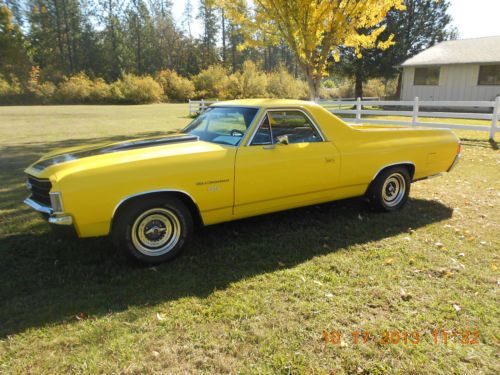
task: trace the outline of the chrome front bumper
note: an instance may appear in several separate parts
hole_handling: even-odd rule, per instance
[[[28,197],[24,201],[24,203],[36,211],[48,216],[48,222],[52,224],[59,225],[72,225],[73,221],[72,216],[64,213],[59,214],[55,214],[51,208],[47,206],[41,204]]]

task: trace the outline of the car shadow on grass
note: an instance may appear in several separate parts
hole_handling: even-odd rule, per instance
[[[451,217],[452,210],[438,202],[412,198],[403,210],[388,214],[379,214],[367,210],[360,199],[352,199],[287,211],[218,225],[200,229],[186,251],[171,262],[154,267],[142,267],[131,263],[114,250],[107,238],[73,240],[59,239],[47,230],[41,234],[15,234],[0,239],[0,338],[32,328],[72,321],[81,313],[91,317],[122,311],[132,306],[154,305],[189,296],[205,298],[214,291],[226,288],[233,282],[257,275],[296,266],[315,257],[400,234]]]

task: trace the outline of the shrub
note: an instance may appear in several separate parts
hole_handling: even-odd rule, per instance
[[[55,100],[62,103],[83,103],[88,102],[92,91],[93,83],[90,79],[85,73],[81,72],[68,78],[66,78],[60,83],[55,92],[54,95]]]
[[[53,96],[56,90],[56,86],[51,82],[41,82],[40,77],[40,68],[34,65],[29,73],[28,79],[26,83],[26,88],[29,98],[25,98],[25,100],[30,101],[37,103],[49,103],[53,98]]]
[[[385,95],[385,87],[381,80],[379,79],[371,79],[369,80],[363,84],[363,96],[368,97],[384,97]]]
[[[56,90],[56,86],[51,82],[43,82],[38,85],[36,90],[34,94],[37,99],[38,99],[43,103],[47,103],[51,101]]]
[[[330,79],[325,79],[327,80],[323,81],[323,86],[328,89],[332,89],[336,87],[335,83],[334,81]]]
[[[156,76],[156,81],[162,86],[165,97],[170,100],[186,101],[187,100],[193,98],[195,90],[195,86],[190,80],[179,75],[173,70],[163,70],[158,72]]]
[[[97,104],[104,103],[112,101],[110,85],[107,84],[103,79],[99,78],[92,82],[92,86],[89,97],[89,101]]]
[[[297,99],[308,98],[308,88],[306,83],[300,80],[293,77],[284,67],[280,67],[277,71],[272,73],[268,75],[268,81],[267,90],[270,96],[277,98],[282,98]]]
[[[11,77],[10,83],[7,79],[5,79],[3,75],[0,74],[0,97],[9,97],[21,94],[22,92],[22,88],[17,78],[15,77]]]
[[[194,84],[197,91],[196,95],[200,97],[209,98],[222,98],[227,96],[227,90],[229,82],[229,77],[226,69],[219,65],[213,65],[197,74],[193,79]]]
[[[232,98],[242,98],[263,97],[267,96],[266,86],[267,88],[267,76],[257,69],[256,65],[251,61],[244,61],[242,72],[238,72],[230,76],[227,91],[227,95]]]
[[[158,102],[161,100],[163,92],[162,86],[149,76],[136,76],[131,74],[127,74],[115,82],[111,86],[111,92],[112,100],[124,103],[138,104],[142,104]]]

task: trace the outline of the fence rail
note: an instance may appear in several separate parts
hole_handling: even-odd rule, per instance
[[[201,113],[202,112],[207,109],[210,105],[218,102],[218,99],[214,100],[206,100],[202,99],[199,101],[191,100],[190,99],[188,103],[189,105],[189,116],[194,116]]]
[[[500,97],[497,97],[495,101],[420,101],[417,96],[413,101],[362,100],[359,97],[356,101],[342,100],[332,100],[328,101],[320,100],[318,103],[336,115],[353,115],[353,118],[347,118],[339,116],[344,121],[357,124],[363,123],[368,124],[415,126],[482,131],[488,131],[490,139],[494,139],[495,134],[498,130],[498,123],[500,119]],[[457,123],[425,122],[419,120],[419,118],[433,118],[474,119],[490,121],[490,125],[474,125]],[[362,116],[397,116],[408,117],[409,121],[375,119]],[[455,111],[446,112],[441,110],[435,112],[427,110],[421,111],[420,108],[427,108],[434,107],[450,109],[455,109]],[[481,109],[483,113],[461,112],[456,111],[457,108],[464,109]],[[397,110],[398,106],[402,110]]]
[[[420,101],[418,97],[411,101],[390,101],[374,97],[354,100],[350,98],[344,98],[337,100],[319,100],[318,103],[336,115],[353,115],[353,118],[338,117],[349,123],[362,124],[416,126],[481,131],[489,132],[489,138],[493,140],[498,129],[498,123],[500,119],[500,96],[494,101]],[[422,118],[474,119],[490,121],[490,125],[474,125],[458,123],[426,122],[418,120]],[[189,115],[192,116],[201,113],[218,100],[202,100],[198,101],[189,100]],[[397,116],[408,117],[408,121],[376,119],[363,116]],[[481,109],[482,113],[472,112],[461,112],[456,110],[468,109]],[[429,107],[436,107],[440,111],[428,111]],[[455,111],[444,111],[440,108],[450,109]]]

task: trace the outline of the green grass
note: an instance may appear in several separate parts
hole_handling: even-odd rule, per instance
[[[498,374],[499,326],[499,249],[500,157],[495,143],[489,143],[485,132],[458,132],[463,141],[463,160],[450,175],[413,184],[410,202],[401,212],[379,215],[368,210],[361,200],[354,199],[273,214],[202,229],[184,254],[168,264],[148,268],[131,265],[115,252],[107,239],[67,240],[55,238],[41,218],[20,203],[25,196],[23,168],[51,149],[92,141],[121,139],[132,134],[155,134],[188,124],[187,105],[160,105],[142,106],[94,106],[0,107],[0,373],[156,373],[451,374]],[[355,345],[350,335],[351,331],[369,331],[380,340],[385,330],[423,334],[419,344],[381,344],[379,340]],[[435,329],[479,332],[479,344],[461,344],[457,338],[434,344],[431,332]],[[324,344],[322,330],[343,332],[344,345]]]

